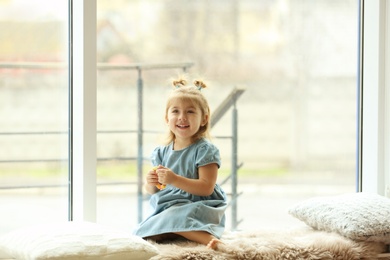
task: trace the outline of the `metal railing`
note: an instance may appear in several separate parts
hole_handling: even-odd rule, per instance
[[[137,184],[138,222],[142,221],[143,203],[144,198],[143,191],[143,163],[145,159],[143,156],[143,134],[151,131],[144,130],[143,123],[143,84],[142,71],[148,70],[169,69],[181,69],[185,72],[194,65],[191,61],[182,63],[144,63],[122,64],[113,64],[97,63],[97,70],[136,70],[138,76],[136,80],[137,90],[137,115],[138,121],[136,130],[113,130],[97,131],[97,134],[124,133],[132,133],[137,134],[137,157],[119,157],[97,158],[98,161],[117,160],[137,160],[137,182],[130,182],[125,184]],[[242,166],[237,164],[237,127],[238,123],[236,101],[245,90],[241,88],[235,88],[214,112],[211,117],[211,127],[215,126],[225,113],[232,107],[232,132],[231,136],[214,136],[217,138],[226,138],[231,139],[232,145],[232,157],[231,174],[219,184],[224,185],[230,178],[232,183],[232,188],[230,205],[232,209],[232,229],[236,229],[240,221],[237,220],[237,199],[240,195],[237,191],[237,171]],[[28,62],[20,62],[10,63],[0,62],[0,68],[15,69],[67,69],[66,63]],[[69,134],[65,131],[24,131],[22,132],[0,132],[0,136],[3,135],[56,135]],[[17,163],[46,162],[67,161],[67,159],[61,158],[53,158],[51,159],[34,159],[0,160],[0,163]],[[37,188],[62,187],[62,185],[30,185],[22,186],[0,186],[0,189],[8,189]],[[125,183],[101,183],[97,185],[110,185],[123,184]]]
[[[238,183],[238,169],[243,165],[238,163],[238,146],[237,148],[238,140],[238,117],[237,102],[238,98],[242,95],[245,90],[244,88],[234,88],[231,92],[224,100],[216,109],[214,113],[212,113],[210,120],[210,126],[211,128],[216,125],[226,112],[232,107],[232,133],[230,137],[232,145],[231,151],[232,155],[231,168],[231,173],[225,180],[221,182],[221,186],[229,179],[231,179],[231,199],[230,204],[232,213],[231,215],[232,219],[231,226],[233,230],[237,229],[238,225],[242,220],[237,220],[237,199],[242,193],[238,193],[237,189]]]

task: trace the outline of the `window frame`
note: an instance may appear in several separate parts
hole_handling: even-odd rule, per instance
[[[370,1],[360,0],[360,33],[359,88],[358,151],[358,190],[360,191],[377,193],[383,195],[390,196],[390,185],[389,156],[390,142],[388,134],[390,130],[389,120],[390,110],[390,49],[389,45],[390,41],[390,4],[383,0]]]
[[[96,103],[96,5],[96,0],[69,0],[69,44],[68,48],[69,80],[69,171],[69,192],[68,219],[71,221],[87,221],[96,222],[96,123],[97,112]]]

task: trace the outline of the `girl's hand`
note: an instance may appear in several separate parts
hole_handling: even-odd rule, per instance
[[[162,187],[159,185],[161,185],[158,181],[158,177],[155,169],[159,167],[153,167],[146,175],[146,182],[144,186],[147,192],[147,193],[152,194],[156,193],[160,188],[156,188],[158,187]]]
[[[146,182],[148,185],[155,186],[157,183],[158,185],[158,177],[154,169],[153,169],[149,171],[146,176]]]
[[[159,183],[164,184],[171,184],[175,181],[177,176],[173,171],[168,168],[161,166],[159,166],[156,170],[157,175],[158,179],[157,179]]]

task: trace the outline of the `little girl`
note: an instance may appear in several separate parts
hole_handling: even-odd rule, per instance
[[[167,145],[158,147],[153,151],[151,159],[155,168],[147,173],[145,187],[148,193],[153,194],[149,200],[153,210],[151,215],[138,226],[134,233],[139,236],[156,241],[181,237],[206,245],[215,250],[220,242],[220,238],[224,230],[225,220],[225,212],[227,205],[225,193],[216,182],[218,172],[221,162],[218,148],[207,140],[209,127],[210,111],[208,103],[201,91],[206,85],[200,81],[195,81],[193,86],[186,86],[186,80],[173,81],[175,88],[169,97],[166,106],[165,119],[170,131]],[[160,185],[165,188],[159,189]]]

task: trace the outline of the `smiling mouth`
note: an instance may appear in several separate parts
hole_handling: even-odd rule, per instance
[[[189,125],[177,125],[178,128],[184,129],[189,127]]]

